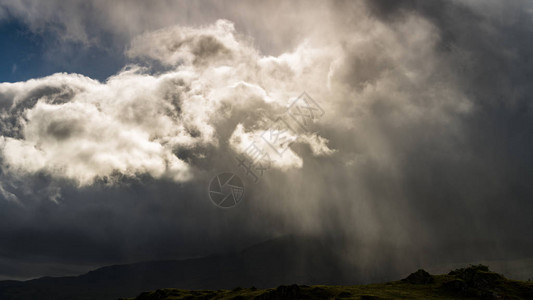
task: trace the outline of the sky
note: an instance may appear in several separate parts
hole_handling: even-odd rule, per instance
[[[20,279],[77,274],[99,266],[149,260],[194,257],[236,250],[266,240],[287,234],[339,239],[343,246],[338,252],[350,263],[366,265],[386,254],[393,270],[425,264],[429,249],[439,249],[444,262],[467,257],[480,260],[526,258],[533,248],[531,233],[533,226],[533,108],[531,102],[533,71],[533,4],[529,1],[464,0],[330,1],[58,1],[0,0],[0,269],[0,279]],[[264,133],[278,128],[279,120],[293,122],[281,155],[275,148],[263,149],[270,159],[259,177],[253,177],[237,159],[266,140]],[[243,200],[235,207],[222,209],[212,203],[208,189],[212,178],[226,171],[241,177],[245,188]],[[315,113],[313,120],[300,128],[295,110],[304,98]]]

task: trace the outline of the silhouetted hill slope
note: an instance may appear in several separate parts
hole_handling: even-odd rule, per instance
[[[354,283],[358,279],[346,274],[356,274],[332,252],[332,246],[325,242],[307,238],[289,236],[269,241],[251,247],[240,252],[194,259],[146,262],[127,265],[119,265],[104,267],[80,276],[51,278],[47,277],[26,281],[8,281],[0,282],[0,299],[44,299],[60,300],[65,299],[115,299],[121,296],[132,297],[143,291],[168,287],[176,287],[186,289],[209,289],[230,288],[241,286],[271,287],[286,283],[325,284],[333,284]]]
[[[390,282],[382,284],[376,284],[353,286],[314,286],[300,285],[280,286],[276,289],[236,288],[232,290],[207,290],[197,291],[173,289],[165,289],[142,293],[137,297],[130,300],[169,300],[186,299],[190,300],[199,299],[235,299],[244,300],[249,299],[262,300],[303,299],[317,299],[412,299],[533,299],[533,282],[515,281],[506,279],[501,275],[490,271],[486,266],[479,265],[455,270],[446,275],[431,275],[423,270],[419,270],[400,281]]]
[[[133,297],[144,291],[166,288],[195,289],[231,289],[238,286],[255,286],[259,288],[270,288],[284,284],[331,285],[348,285],[388,281],[405,276],[404,271],[398,271],[391,260],[398,249],[385,245],[371,247],[380,251],[372,256],[378,259],[370,260],[365,257],[357,267],[349,263],[335,251],[344,249],[344,245],[336,240],[317,239],[297,236],[289,236],[263,242],[239,252],[192,259],[180,260],[158,261],[104,267],[79,276],[63,277],[47,277],[26,281],[0,281],[0,300],[50,299],[57,300],[94,299],[103,300],[121,297]],[[426,251],[432,255],[440,252]]]

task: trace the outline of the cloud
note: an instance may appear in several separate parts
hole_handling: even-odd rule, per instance
[[[15,83],[1,83],[0,96],[3,100],[1,118],[4,135],[0,141],[4,171],[17,175],[44,173],[56,178],[69,179],[81,186],[92,184],[96,180],[114,181],[117,176],[135,177],[146,173],[155,178],[169,178],[178,182],[190,180],[195,166],[179,158],[177,153],[185,149],[219,146],[221,137],[217,130],[229,126],[225,118],[231,120],[236,113],[253,111],[259,108],[273,113],[294,90],[285,89],[287,76],[295,76],[302,64],[301,59],[294,61],[294,55],[304,57],[304,53],[288,54],[279,58],[264,58],[250,45],[234,36],[234,24],[225,20],[219,20],[213,25],[199,28],[173,27],[144,34],[134,39],[127,53],[131,58],[149,58],[172,68],[162,73],[151,74],[141,67],[132,65],[102,83],[80,75],[60,73],[44,78]],[[255,126],[259,119],[246,126]],[[313,149],[318,149],[313,139]],[[268,91],[277,91],[270,95]]]
[[[18,203],[19,201],[17,196],[12,193],[8,191],[1,185],[0,186],[0,196],[1,194],[3,198],[9,201],[17,202]]]
[[[21,135],[17,137],[2,137],[1,144],[4,167],[17,174],[44,172],[56,176],[74,180],[77,184],[84,185],[92,183],[96,178],[110,177],[114,172],[132,176],[138,173],[147,173],[155,177],[168,176],[177,180],[185,180],[187,176],[187,166],[174,155],[165,143],[156,141],[164,138],[169,134],[170,118],[161,111],[165,108],[164,104],[150,102],[145,89],[155,82],[147,82],[142,76],[136,77],[125,72],[121,75],[124,80],[111,79],[106,86],[77,75],[59,74],[25,83],[11,84],[1,84],[2,95],[13,105],[2,113],[16,119],[14,131]],[[67,81],[69,85],[60,87],[51,94],[34,94],[38,90],[45,90],[55,86],[62,80]],[[65,99],[59,98],[72,88],[76,90]],[[34,103],[19,110],[18,105],[25,105],[17,101]],[[150,120],[140,115],[141,110],[154,118]],[[22,97],[16,98],[22,95],[31,94],[34,100]],[[7,95],[14,93],[18,94],[10,99]]]
[[[27,213],[17,210],[14,218],[5,209],[6,223],[29,236],[84,237],[84,246],[96,248],[108,261],[171,256],[224,245],[287,233],[301,233],[338,238],[347,244],[343,250],[348,260],[368,268],[386,254],[382,245],[398,250],[398,257],[391,257],[387,268],[410,271],[416,265],[437,261],[428,249],[443,249],[445,259],[464,259],[467,252],[505,257],[514,251],[530,227],[532,162],[530,82],[533,66],[528,56],[532,48],[529,3],[519,1],[504,5],[479,1],[377,1],[253,2],[226,8],[206,2],[159,2],[155,4],[96,1],[85,7],[79,3],[35,2],[26,7],[15,1],[5,5],[11,15],[26,21],[36,32],[53,29],[61,39],[105,47],[109,33],[131,64],[102,83],[81,75],[63,73],[22,82],[0,84],[1,155],[5,190],[26,204]],[[255,186],[234,158],[271,128],[272,121],[286,113],[288,103],[305,91],[324,109],[324,115],[298,137]],[[246,200],[239,208],[222,215],[211,207],[204,188],[211,177],[228,169],[247,180]],[[21,230],[20,223],[29,219],[49,230]],[[37,249],[9,246],[6,256],[21,252],[34,256]],[[55,197],[59,204],[28,200],[44,194]],[[72,261],[79,246],[68,243]],[[41,245],[50,259],[59,259],[53,251]]]
[[[131,46],[126,53],[130,57],[150,58],[158,61],[166,65],[175,66],[182,64],[208,64],[212,65],[216,64],[223,65],[231,61],[233,57],[241,55],[248,55],[251,50],[243,47],[236,40],[234,36],[234,24],[226,20],[219,20],[213,25],[202,28],[185,28],[177,26],[173,28],[167,28],[145,34],[135,38],[132,42]]]

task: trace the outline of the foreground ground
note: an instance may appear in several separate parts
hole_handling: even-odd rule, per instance
[[[506,279],[501,275],[490,271],[486,266],[479,265],[455,270],[445,275],[431,275],[424,271],[420,270],[399,281],[377,284],[350,286],[312,286],[300,285],[280,286],[274,289],[238,288],[231,290],[199,290],[161,289],[155,291],[142,293],[137,297],[128,299],[141,300],[201,299],[254,299],[263,300],[286,299],[459,299],[533,299],[533,281],[517,281]]]

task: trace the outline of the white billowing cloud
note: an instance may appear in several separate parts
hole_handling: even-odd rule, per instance
[[[154,60],[170,68],[163,73],[152,75],[140,66],[131,65],[102,83],[80,75],[61,73],[24,82],[0,84],[2,135],[0,139],[0,149],[4,170],[18,175],[44,173],[56,177],[72,180],[79,185],[88,185],[99,179],[111,180],[118,175],[132,176],[147,174],[155,178],[169,178],[176,181],[185,181],[191,178],[195,166],[178,156],[179,150],[220,146],[221,130],[235,130],[232,136],[254,133],[264,125],[260,117],[236,128],[226,124],[228,120],[238,118],[237,114],[261,110],[268,114],[274,114],[282,110],[288,98],[301,91],[289,87],[290,82],[307,67],[315,63],[316,51],[311,55],[301,49],[276,57],[263,57],[248,43],[236,37],[232,23],[221,19],[213,25],[198,28],[172,27],[143,34],[134,40],[126,53],[133,58]],[[301,166],[302,158],[289,150],[286,158],[279,160],[275,167],[284,168]],[[315,154],[331,153],[321,137],[301,140],[310,144]]]
[[[134,76],[126,73],[123,80],[118,84],[114,78],[104,85],[90,82],[75,75],[59,74],[32,82],[33,89],[47,87],[49,82],[53,82],[59,77],[75,77],[80,78],[80,86],[85,85],[83,90],[64,103],[53,103],[58,96],[43,96],[32,106],[19,113],[21,138],[3,136],[0,142],[4,164],[12,171],[23,173],[44,172],[74,180],[81,185],[90,184],[95,178],[111,176],[115,172],[132,176],[138,173],[146,173],[156,177],[167,176],[179,181],[188,179],[188,166],[172,154],[171,147],[157,140],[172,133],[171,127],[174,123],[169,116],[162,114],[165,104],[150,100],[150,84],[158,84],[141,76]],[[4,84],[3,88],[9,89],[9,85]]]
[[[247,155],[253,159],[257,158],[259,163],[265,164],[265,166],[275,167],[284,170],[292,168],[301,168],[303,163],[302,158],[300,157],[289,148],[281,147],[270,147],[269,143],[265,141],[262,137],[269,129],[268,127],[260,130],[254,130],[247,132],[242,124],[238,124],[229,141],[232,148],[238,153],[242,153]],[[295,134],[287,133],[293,138],[297,138]]]
[[[319,156],[323,156],[330,155],[336,151],[334,149],[330,149],[327,144],[328,140],[324,138],[317,134],[304,134],[298,137],[298,138],[301,142],[309,145],[311,150],[314,155]]]

